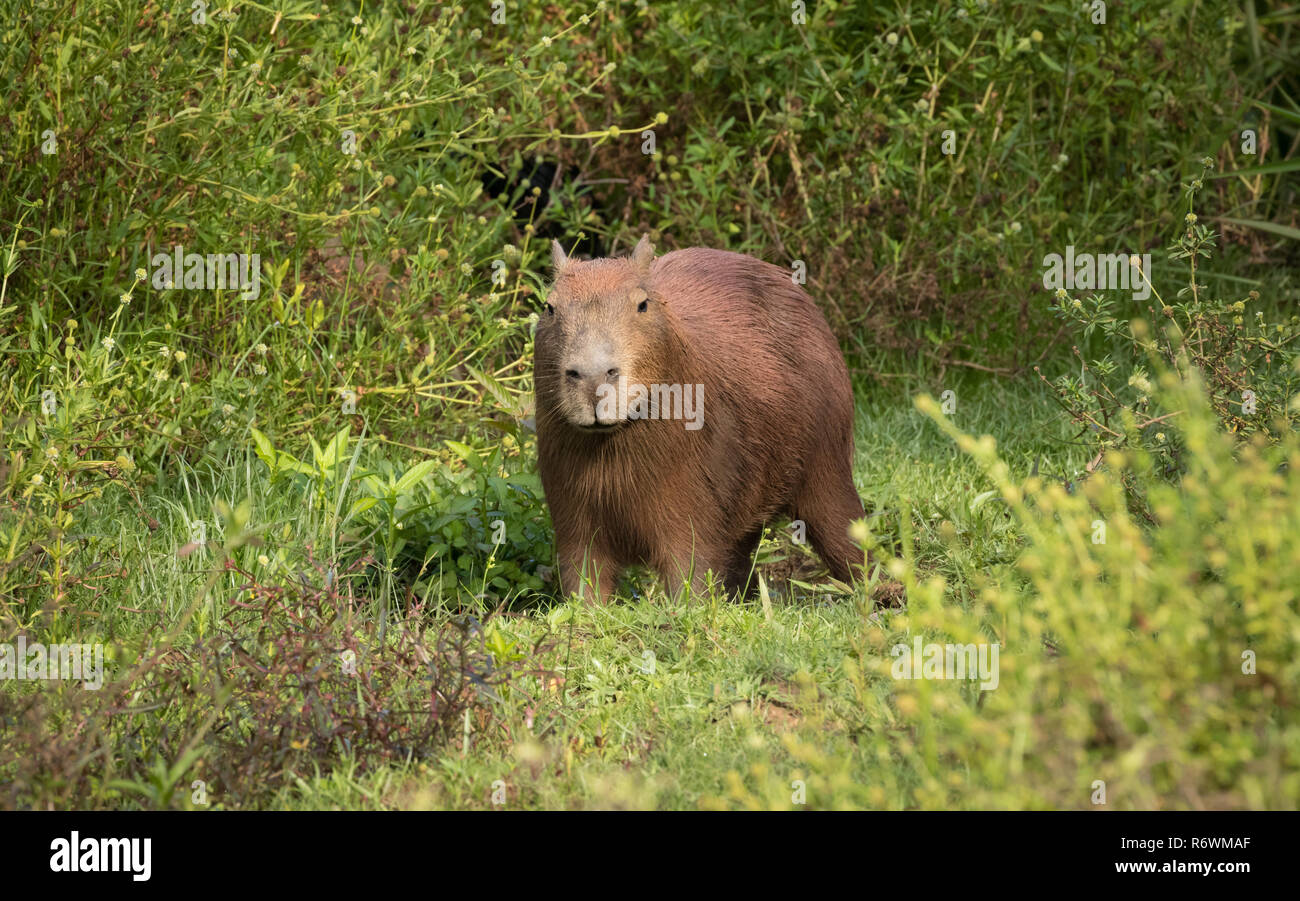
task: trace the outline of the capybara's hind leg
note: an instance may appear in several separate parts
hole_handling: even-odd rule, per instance
[[[851,522],[864,516],[864,510],[853,483],[848,460],[823,457],[808,468],[804,482],[793,505],[794,517],[805,523],[809,540],[834,577],[847,583],[855,576],[860,577],[864,560],[862,550],[853,542],[848,533]]]

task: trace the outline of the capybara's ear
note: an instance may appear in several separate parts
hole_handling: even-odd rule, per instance
[[[634,267],[642,272],[647,272],[654,258],[654,248],[649,239],[648,234],[644,234],[640,239],[633,251],[631,257],[631,261]]]
[[[570,259],[566,254],[562,246],[557,240],[553,240],[551,250],[552,256],[553,272],[554,278],[559,278],[570,263]]]

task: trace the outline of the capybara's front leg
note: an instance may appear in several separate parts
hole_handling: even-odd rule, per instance
[[[675,559],[660,567],[659,571],[665,582],[669,597],[678,598],[687,584],[689,584],[693,595],[703,597],[707,595],[709,566],[697,558],[684,557],[680,559]]]
[[[652,563],[664,581],[670,596],[677,597],[688,583],[693,594],[705,596],[708,590],[708,573],[712,571],[719,583],[727,577],[727,570],[721,565],[719,556],[700,540],[700,532],[689,522],[674,530],[680,534],[665,541]],[[710,534],[706,527],[705,534]]]
[[[608,603],[614,593],[620,569],[611,556],[594,541],[584,544],[575,540],[559,540],[558,549],[560,586],[563,597],[576,594],[586,602]]]

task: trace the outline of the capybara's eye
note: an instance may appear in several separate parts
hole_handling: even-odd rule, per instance
[[[637,305],[637,312],[642,313],[647,312],[648,308],[648,299],[644,299]]]
[[[554,308],[552,304],[546,302],[545,307],[547,314],[553,316],[554,314]]]

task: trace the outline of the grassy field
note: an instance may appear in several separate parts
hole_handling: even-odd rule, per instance
[[[1300,443],[1299,286],[1297,12],[1280,4],[1124,3],[1096,22],[1096,5],[960,2],[913,6],[810,2],[804,21],[783,4],[601,3],[461,6],[421,3],[161,6],[144,0],[33,4],[0,26],[0,383],[0,643],[103,646],[104,685],[0,676],[0,805],[19,808],[762,808],[1296,808],[1300,799]],[[857,403],[855,481],[868,515],[853,533],[870,560],[870,584],[839,585],[786,523],[774,523],[758,554],[756,597],[668,596],[650,573],[636,573],[607,607],[556,596],[552,536],[531,430],[533,326],[548,289],[551,238],[582,255],[622,255],[645,232],[661,248],[720,246],[805,271],[852,369]],[[966,679],[900,678],[896,651],[916,641],[1000,647],[996,688]],[[1048,287],[1045,257],[1073,250],[1141,256],[1149,291]],[[184,253],[255,255],[256,285],[186,283]]]
[[[544,639],[548,646],[537,662],[548,671],[531,690],[551,695],[536,702],[523,693],[511,698],[481,735],[476,721],[464,746],[431,759],[360,774],[345,754],[328,776],[302,775],[265,802],[272,807],[491,807],[495,780],[506,783],[510,807],[626,807],[754,804],[782,806],[786,791],[758,797],[745,790],[740,774],[809,780],[805,755],[844,752],[847,758],[810,785],[819,807],[900,805],[918,776],[901,768],[884,780],[875,774],[882,761],[854,746],[854,734],[868,727],[845,667],[846,658],[899,632],[890,610],[878,611],[829,587],[814,591],[826,573],[812,555],[778,531],[762,550],[763,572],[777,573],[768,604],[735,602],[717,595],[674,603],[646,576],[635,599],[609,606],[529,602],[493,620],[507,657]],[[84,610],[101,634],[129,640],[168,627],[203,590],[212,560],[203,552],[177,557],[196,522],[220,499],[252,498],[247,528],[264,536],[261,545],[241,547],[235,555],[265,585],[288,581],[300,573],[257,558],[282,558],[277,548],[330,548],[344,557],[365,555],[373,539],[344,537],[326,516],[303,516],[306,497],[271,484],[267,471],[252,454],[206,473],[184,472],[174,484],[159,484],[143,498],[143,514],[112,494],[88,504],[87,515],[108,536],[95,555],[121,568]],[[856,478],[878,531],[895,535],[904,509],[916,520],[915,557],[926,568],[968,586],[971,573],[1006,565],[1014,555],[1016,534],[1003,504],[978,502],[988,485],[979,468],[913,406],[903,386],[861,390]],[[1002,437],[1005,451],[1026,474],[1037,458],[1070,474],[1084,463],[1039,390],[970,377],[961,386],[961,421],[973,430]],[[198,635],[228,612],[230,598],[205,599],[196,617]],[[357,596],[373,591],[374,572],[356,573]],[[945,547],[939,531],[950,528],[963,537],[960,548]],[[434,598],[432,605],[457,603],[454,596]],[[308,571],[305,577],[320,585],[321,573]],[[214,545],[230,537],[217,531]]]
[[[499,625],[509,644],[526,648],[545,636],[554,646],[544,659],[564,695],[553,704],[515,700],[509,715],[484,737],[471,734],[468,749],[413,767],[396,767],[361,776],[342,771],[287,787],[274,803],[292,807],[419,806],[491,807],[494,781],[510,785],[509,806],[543,807],[782,804],[781,797],[759,798],[744,790],[740,773],[808,779],[802,755],[829,753],[823,742],[828,729],[843,750],[853,749],[852,736],[865,725],[842,664],[862,643],[894,634],[889,612],[873,615],[854,598],[782,584],[767,606],[712,597],[675,604],[647,583],[633,602],[606,607],[565,603],[509,616]],[[1008,514],[997,504],[971,508],[987,484],[977,467],[915,409],[903,390],[864,391],[860,413],[858,484],[884,531],[896,530],[901,510],[911,508],[919,523],[915,539],[918,559],[964,584],[972,571],[1007,564],[1015,548]],[[1006,437],[1008,453],[1022,461],[1025,472],[1039,456],[1068,471],[1084,462],[1064,444],[1059,422],[1039,392],[971,379],[962,419],[975,430]],[[172,549],[188,540],[183,517],[151,535],[135,515],[118,519],[138,580],[101,610],[111,616],[113,603],[132,606],[130,597],[188,599],[201,588],[204,572],[177,560]],[[326,547],[336,538],[300,520],[293,498],[275,494],[253,465],[249,483],[234,475],[196,491],[200,496],[265,498],[249,517],[277,535],[283,522],[294,526],[277,544]],[[814,790],[824,794],[820,806],[899,804],[917,775],[899,771],[886,781],[872,775],[881,761],[853,753]],[[805,556],[791,541],[773,540],[762,555],[767,567],[783,572]],[[938,529],[950,526],[970,539],[957,553],[944,548]],[[149,626],[137,619],[121,626],[129,635]]]

